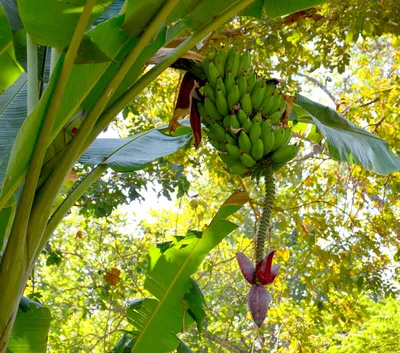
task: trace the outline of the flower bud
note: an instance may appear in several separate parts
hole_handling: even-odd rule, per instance
[[[253,284],[251,287],[248,298],[248,303],[249,309],[252,315],[253,321],[260,327],[266,318],[268,309],[271,301],[271,296],[267,289],[262,285]]]

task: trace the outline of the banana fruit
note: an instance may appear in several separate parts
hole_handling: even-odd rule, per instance
[[[286,109],[286,101],[277,88],[277,80],[268,80],[256,74],[251,62],[250,52],[246,50],[240,54],[234,46],[228,50],[222,48],[205,58],[203,66],[207,79],[200,83],[200,93],[203,97],[201,102],[197,103],[197,109],[200,115],[210,142],[220,152],[220,157],[227,167],[230,173],[243,176],[260,174],[260,170],[269,165],[276,171],[297,155],[300,148],[296,145],[289,145],[292,135],[292,131],[283,117]]]

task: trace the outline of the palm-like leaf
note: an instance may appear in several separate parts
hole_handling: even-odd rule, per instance
[[[18,63],[15,56],[12,34],[11,28],[7,19],[4,9],[0,5],[0,66],[1,70],[0,81],[0,94],[4,92],[9,86],[13,84],[23,71],[22,67]]]
[[[50,326],[51,316],[49,309],[38,303],[23,297],[20,303],[17,316],[9,343],[7,347],[7,352],[24,353],[46,353],[48,331]]]
[[[315,124],[326,140],[330,154],[335,160],[349,162],[361,165],[366,168],[377,173],[384,174],[391,173],[400,169],[400,160],[390,149],[388,143],[377,136],[357,126],[342,116],[334,110],[328,107],[313,101],[297,93],[296,98],[296,103],[298,107],[294,107],[293,117],[297,120],[309,123]]]
[[[219,244],[229,233],[236,229],[237,225],[230,222],[225,218],[239,210],[244,203],[248,200],[247,195],[242,192],[237,192],[224,203],[205,232],[190,231],[183,239],[179,238],[162,253],[155,245],[150,249],[150,264],[147,278],[145,282],[145,287],[157,299],[144,299],[133,303],[128,311],[128,317],[138,332],[132,344],[131,352],[150,353],[162,353],[178,348],[179,341],[175,334],[180,332],[184,324],[182,312],[184,295],[190,290],[192,283],[190,276],[194,273],[209,251]]]
[[[113,170],[121,172],[127,172],[141,169],[147,164],[159,158],[173,153],[186,145],[192,137],[191,132],[180,136],[172,136],[166,135],[160,131],[165,129],[166,125],[161,127],[146,131],[128,138],[121,139],[111,138],[98,138],[86,151],[79,160],[80,163],[91,165],[106,164],[110,166]]]

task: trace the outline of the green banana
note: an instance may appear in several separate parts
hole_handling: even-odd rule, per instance
[[[223,94],[226,98],[227,92],[227,91],[224,83],[222,79],[219,77],[217,80],[217,91],[218,89],[222,91]]]
[[[237,76],[241,74],[243,72],[241,71],[246,71],[250,69],[251,61],[251,57],[249,51],[245,51],[240,57],[239,62],[239,64]]]
[[[241,99],[240,101],[241,107],[244,112],[249,115],[251,114],[253,109],[252,106],[251,97],[249,93],[247,92]]]
[[[275,139],[273,131],[271,131],[270,129],[269,134],[263,134],[262,140],[263,138],[264,151],[264,155],[267,155],[271,150],[275,142]]]
[[[240,162],[239,161],[234,164],[234,165],[229,168],[229,171],[232,175],[233,174],[243,175],[247,173],[249,169]]]
[[[221,51],[219,50],[216,54],[213,59],[213,62],[216,67],[218,70],[220,77],[222,77],[222,79],[225,75],[225,67],[226,61],[225,56],[224,58],[222,54],[221,56]]]
[[[215,103],[216,99],[216,96],[215,91],[212,86],[211,86],[209,82],[206,82],[206,83],[203,89],[204,89],[204,91],[211,100]]]
[[[271,122],[268,120],[263,120],[260,125],[261,127],[261,133],[263,137],[270,134],[271,132]]]
[[[292,132],[291,128],[286,128],[282,129],[282,139],[278,148],[280,148],[287,145],[289,143],[292,136]]]
[[[207,112],[206,111],[203,103],[199,102],[197,104],[197,108],[199,113],[203,118],[208,116]]]
[[[238,120],[241,126],[243,126],[243,124],[247,118],[247,115],[242,111],[244,110],[240,109],[236,112],[237,121]]]
[[[227,129],[229,130],[231,126],[231,119],[230,115],[226,115],[223,119],[223,126]]]
[[[220,150],[220,142],[217,140],[210,138],[209,141],[212,146],[218,150]]]
[[[231,116],[230,114],[230,128],[237,129],[239,129],[241,127],[240,123],[237,118],[236,115],[232,114]]]
[[[203,64],[203,68],[207,78],[209,77],[209,68],[210,58],[211,57],[207,56],[204,61]]]
[[[247,116],[246,119],[242,125],[242,128],[248,132],[249,132],[252,126],[252,122],[251,121]]]
[[[282,163],[286,163],[292,159],[296,156],[299,150],[299,146],[295,145],[287,145],[289,146],[284,146],[280,148],[271,154],[270,158],[272,162],[278,164]]]
[[[256,162],[256,160],[248,154],[244,153],[240,156],[240,158],[241,162],[247,167],[251,168],[252,167],[253,167]]]
[[[228,71],[225,77],[224,83],[226,88],[226,91],[229,93],[232,88],[233,88],[235,84],[235,80],[231,72],[229,71]]]
[[[225,128],[223,128],[220,124],[216,123],[215,123],[210,126],[210,131],[214,134],[215,138],[219,140],[220,142],[225,141],[225,136],[226,132]]]
[[[224,115],[222,116],[228,115],[229,111],[227,103],[225,96],[221,90],[218,90],[216,96],[216,106],[220,114]]]
[[[275,112],[275,108],[279,103],[279,97],[280,95],[276,90],[274,94],[269,99],[265,99],[262,104],[261,107],[261,113],[264,115],[269,115],[274,112]]]
[[[239,88],[240,98],[243,97],[247,90],[247,79],[245,75],[240,75],[237,80],[238,86]]]
[[[237,145],[233,145],[228,143],[226,146],[227,151],[233,158],[238,159],[239,159],[241,154],[240,151],[239,147]]]
[[[253,123],[254,121],[256,122],[260,124],[261,124],[261,123],[263,120],[262,115],[259,113],[257,113],[253,118]]]
[[[226,146],[225,142],[221,142],[219,146],[219,150],[223,152],[227,152]]]
[[[220,50],[221,59],[226,63],[227,59],[227,52],[225,47],[222,47]]]
[[[269,118],[272,124],[278,124],[282,116],[282,112],[280,111],[276,111],[276,112],[271,114]]]
[[[214,123],[213,122],[210,118],[209,116],[202,116],[202,120],[201,120],[207,128],[210,124]]]
[[[258,140],[260,139],[261,135],[261,128],[259,123],[254,119],[253,118],[251,129],[250,127],[249,136],[252,143],[253,144]]]
[[[208,96],[206,95],[205,99],[204,100],[204,106],[207,113],[210,117],[216,120],[221,120],[223,117],[219,112],[216,106]]]
[[[275,98],[272,105],[271,110],[268,114],[271,114],[277,111],[281,110],[281,109],[285,102],[282,96],[278,91],[274,96],[275,96]]]
[[[220,157],[223,162],[229,167],[234,165],[234,164],[239,161],[233,157],[228,153],[226,154],[220,154]]]
[[[232,47],[229,51],[228,53],[227,60],[226,70],[230,70],[230,71],[235,79],[237,75],[239,64],[239,55],[235,47]]]
[[[259,139],[253,143],[251,151],[251,155],[255,160],[259,160],[263,157],[264,153],[264,148],[263,141],[260,139]]]
[[[225,141],[229,144],[233,145],[237,145],[237,141],[228,133],[226,133],[225,136]]]
[[[247,76],[247,88],[250,93],[252,91],[257,80],[255,73],[252,70]]]
[[[216,87],[216,83],[219,75],[219,71],[218,70],[214,64],[215,63],[211,62],[209,63],[208,74],[209,72],[208,77],[207,77],[210,83],[213,87]]]
[[[273,132],[274,136],[274,143],[272,147],[270,152],[272,152],[276,150],[280,147],[281,147],[281,143],[283,139],[284,135],[284,133],[283,129],[278,129]]]
[[[240,150],[242,150],[244,153],[249,154],[251,153],[252,144],[250,139],[246,132],[241,130],[238,141]]]
[[[275,84],[271,81],[267,81],[269,82],[266,82],[266,88],[264,96],[264,99],[267,99],[271,97],[273,93],[276,88]]]
[[[233,88],[229,91],[228,90],[227,101],[229,110],[232,110],[235,105],[239,102],[240,96],[238,84],[235,84]]]

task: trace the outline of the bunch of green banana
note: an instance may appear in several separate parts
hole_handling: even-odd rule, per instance
[[[268,80],[257,76],[252,67],[250,54],[248,50],[241,54],[234,48],[227,51],[224,47],[212,55],[208,56],[203,65],[207,78],[206,82],[202,83],[200,90],[204,100],[197,106],[211,144],[221,152],[221,158],[232,174],[250,175],[256,168],[271,165],[276,171],[297,155],[299,148],[295,145],[288,145],[292,135],[291,128],[285,127],[281,120],[286,108],[286,102],[283,97],[278,91],[275,80]]]

